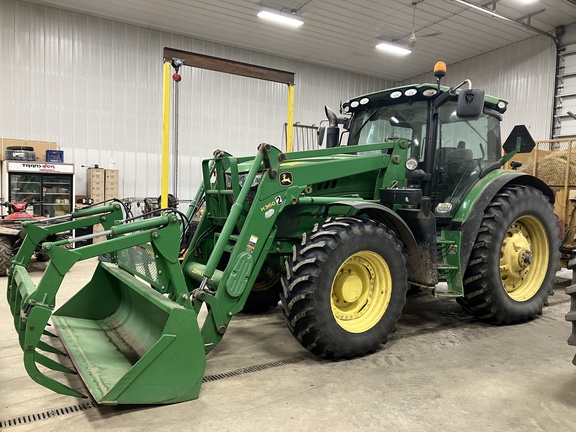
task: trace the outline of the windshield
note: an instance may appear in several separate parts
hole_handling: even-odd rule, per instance
[[[440,127],[435,155],[432,198],[438,216],[452,216],[474,183],[478,180],[482,167],[500,158],[500,136],[499,119],[491,115],[483,114],[479,117],[474,119],[463,119],[456,116],[456,102],[450,102],[439,108],[439,123]],[[437,204],[443,204],[439,208]],[[438,212],[438,208],[444,211]]]
[[[372,144],[395,140],[401,138],[411,140],[416,149],[414,151],[420,156],[419,146],[423,141],[428,110],[427,101],[418,101],[411,103],[407,103],[389,106],[377,106],[369,110],[356,113],[351,126],[348,145],[355,145]]]

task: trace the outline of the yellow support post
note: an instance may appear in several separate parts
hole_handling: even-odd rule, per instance
[[[168,208],[168,194],[169,172],[169,143],[170,121],[170,80],[171,66],[170,62],[164,62],[163,87],[163,121],[162,144],[162,154],[161,177],[161,208]]]
[[[286,141],[286,152],[293,152],[293,135],[294,113],[294,85],[288,84],[288,101],[287,118]]]

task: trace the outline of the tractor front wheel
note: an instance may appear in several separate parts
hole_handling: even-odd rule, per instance
[[[279,294],[281,286],[280,280],[280,276],[269,274],[264,268],[258,276],[246,301],[242,310],[243,313],[252,314],[259,314],[267,312],[271,308],[277,306],[280,299]]]
[[[464,289],[465,297],[458,301],[464,309],[480,320],[500,324],[509,324],[531,320],[541,313],[553,288],[559,257],[559,237],[553,207],[541,191],[532,187],[519,185],[503,188],[494,198],[485,210],[482,223],[464,276]]]
[[[317,356],[330,359],[351,358],[375,351],[395,328],[405,303],[408,285],[406,262],[402,244],[396,237],[395,233],[382,224],[371,220],[351,217],[342,217],[328,220],[303,237],[301,244],[295,246],[292,259],[287,262],[287,273],[282,282],[281,300],[284,317],[292,333],[304,347]]]

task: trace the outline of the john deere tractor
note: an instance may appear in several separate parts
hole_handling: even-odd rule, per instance
[[[516,152],[528,152],[534,144],[525,127],[516,127],[501,148],[500,121],[508,103],[471,87],[469,80],[451,89],[440,85],[446,65],[438,64],[435,84],[409,85],[355,97],[342,104],[339,115],[327,108],[326,149],[288,153],[264,143],[253,157],[235,157],[220,150],[202,164],[203,182],[185,217],[168,208],[155,218],[125,221],[118,205],[77,210],[63,220],[25,223],[27,236],[9,271],[8,298],[29,375],[40,384],[62,394],[82,396],[81,390],[74,390],[44,372],[45,368],[79,374],[96,402],[104,404],[170,403],[198,398],[208,354],[223,338],[233,317],[246,307],[263,309],[279,302],[289,331],[310,352],[325,359],[348,359],[378,350],[399,321],[410,285],[426,289],[441,297],[452,297],[477,319],[501,325],[531,320],[541,313],[552,290],[559,254],[559,243],[551,189],[535,177],[502,167]],[[49,235],[99,223],[103,224],[106,241],[72,249],[64,246],[86,240],[86,236],[42,244],[50,261],[40,282],[35,286],[26,270],[35,247]],[[67,302],[56,309],[56,297],[63,278],[76,262],[108,253],[112,262],[99,261],[91,281]],[[75,371],[44,353],[65,354],[49,342],[58,337],[75,367]],[[181,239],[190,236],[189,219],[206,206],[185,253],[181,255]],[[197,322],[198,313],[205,305],[208,314],[202,326]]]

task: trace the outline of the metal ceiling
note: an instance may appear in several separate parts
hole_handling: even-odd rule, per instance
[[[30,2],[84,13],[153,29],[189,36],[194,38],[252,50],[396,81],[401,81],[429,71],[437,60],[442,60],[450,64],[471,58],[537,35],[539,31],[555,35],[555,28],[576,23],[576,3],[572,0],[537,0],[527,4],[522,0],[468,0],[472,4],[491,9],[495,6],[496,13],[512,20],[508,21],[482,12],[455,0],[279,0],[267,1],[245,0],[35,0]],[[256,16],[262,5],[275,6],[297,11],[306,24],[297,29],[291,29],[269,24]],[[412,46],[413,54],[400,58],[385,54],[374,49],[380,38],[407,44],[413,29],[413,17],[416,41]],[[526,28],[527,23],[537,31]]]

